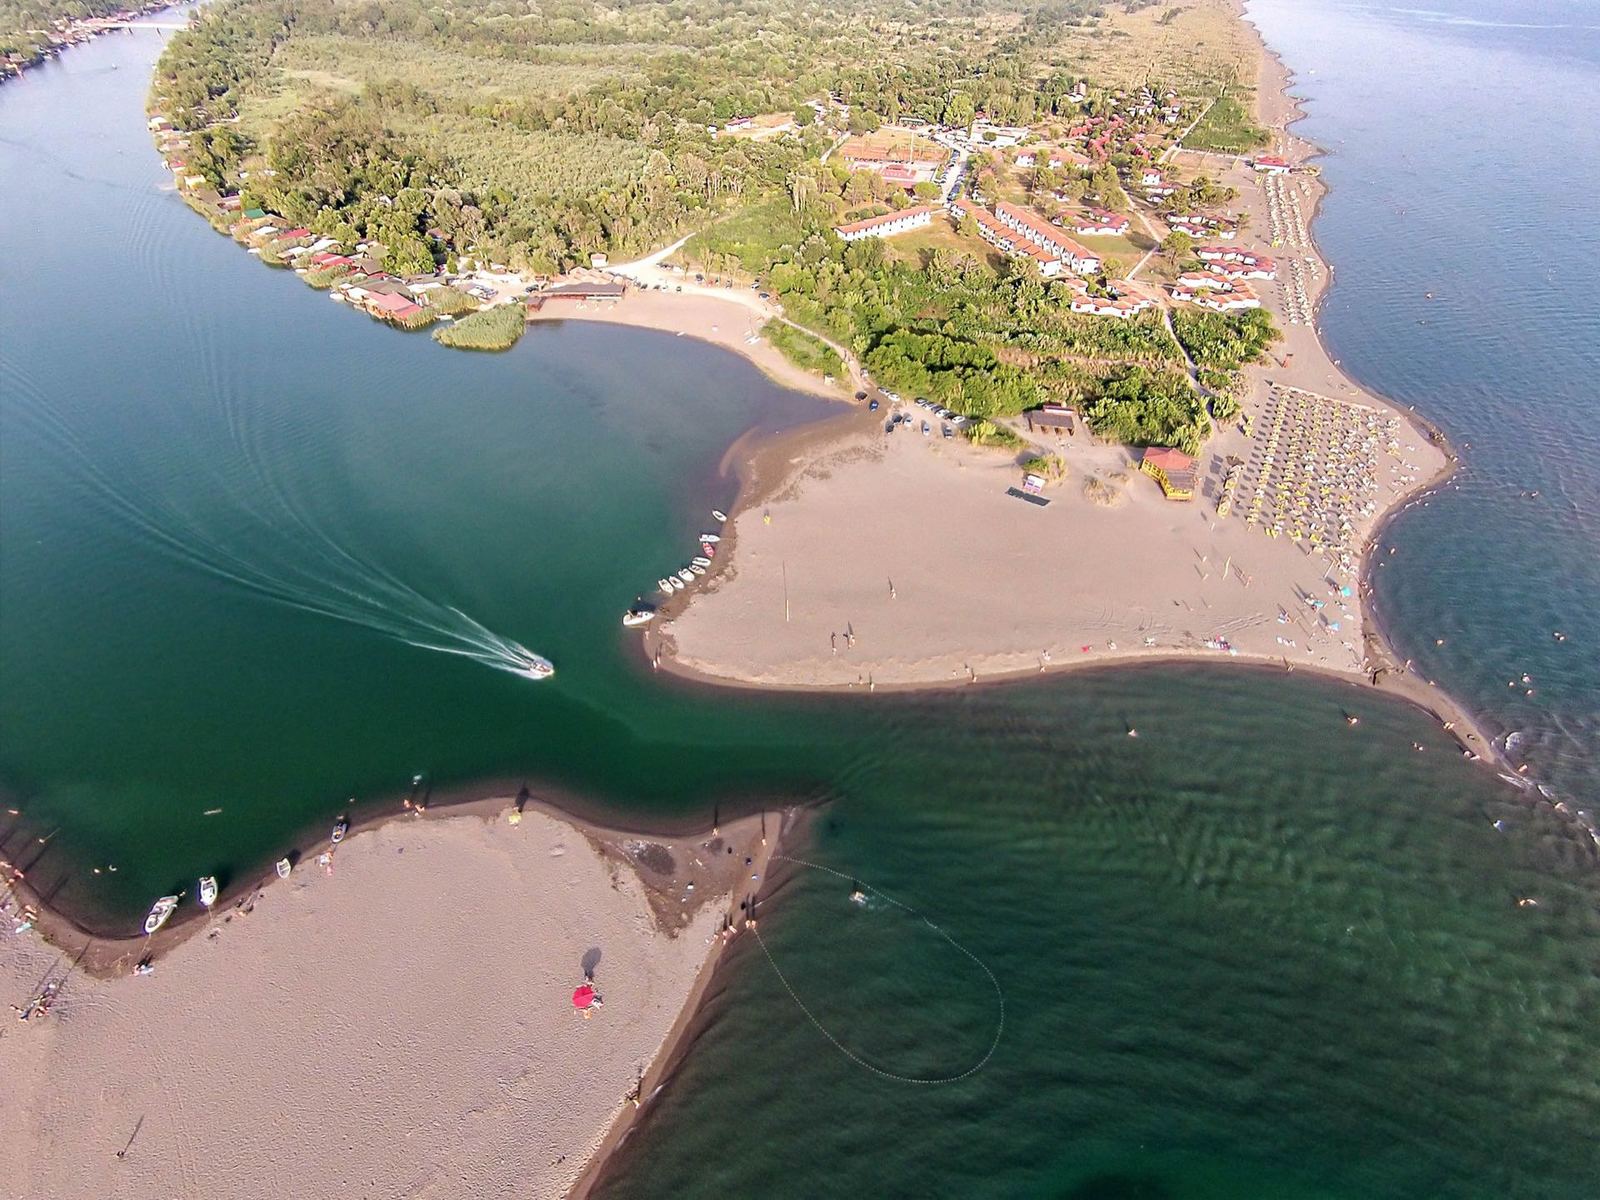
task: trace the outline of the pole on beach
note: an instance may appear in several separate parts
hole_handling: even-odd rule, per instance
[[[785,620],[787,624],[790,620],[790,608],[789,595],[787,589],[787,580],[786,561],[781,563],[785,609]]]

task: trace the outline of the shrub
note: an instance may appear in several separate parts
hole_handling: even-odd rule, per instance
[[[1021,449],[1025,444],[1024,440],[1008,427],[986,419],[977,419],[964,426],[965,435],[969,441],[976,445],[1014,450]]]
[[[1061,455],[1054,453],[1032,457],[1022,464],[1022,470],[1041,476],[1049,483],[1062,483],[1069,475],[1067,463]]]

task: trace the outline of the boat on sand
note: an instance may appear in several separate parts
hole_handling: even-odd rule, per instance
[[[209,909],[217,900],[219,888],[215,876],[201,876],[198,881],[198,899],[201,905]]]
[[[150,935],[157,931],[168,919],[179,903],[179,898],[173,894],[158,898],[146,918],[144,924],[144,934]]]

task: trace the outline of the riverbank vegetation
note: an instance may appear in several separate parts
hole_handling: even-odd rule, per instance
[[[433,338],[442,345],[453,348],[494,351],[508,349],[519,340],[526,328],[526,312],[522,304],[505,304],[473,313],[434,331]]]

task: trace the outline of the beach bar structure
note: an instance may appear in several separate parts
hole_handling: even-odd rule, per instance
[[[1057,405],[1045,405],[1038,409],[1029,410],[1025,415],[1030,432],[1046,435],[1071,436],[1075,430],[1076,414],[1073,409]]]
[[[836,227],[835,231],[843,241],[852,242],[867,238],[892,236],[929,225],[934,211],[934,207],[924,205],[865,219]]]
[[[547,301],[558,300],[585,301],[619,301],[626,295],[626,285],[620,282],[604,281],[570,281],[547,287],[530,295],[527,302],[529,307],[537,312]]]
[[[1186,501],[1193,499],[1196,483],[1196,459],[1176,449],[1163,447],[1150,447],[1144,450],[1139,470],[1155,479],[1160,486],[1165,497],[1170,500]]]

